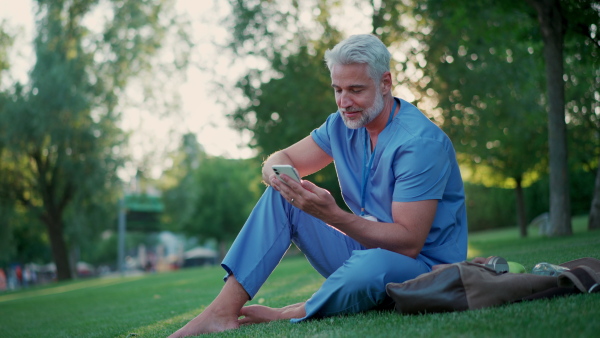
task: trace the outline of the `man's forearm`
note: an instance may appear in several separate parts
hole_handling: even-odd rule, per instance
[[[325,217],[325,222],[335,228],[356,240],[367,248],[380,248],[400,253],[408,256],[413,253],[407,250],[407,246],[410,247],[414,243],[404,243],[402,234],[406,235],[400,225],[395,223],[387,223],[371,221],[354,214],[341,210],[333,217]]]
[[[357,241],[367,248],[380,248],[399,253],[414,258],[419,254],[423,244],[418,239],[413,238],[413,234],[400,224],[371,221],[357,215],[341,210],[338,212],[332,213],[330,217],[325,217],[324,221],[331,226],[334,227]]]

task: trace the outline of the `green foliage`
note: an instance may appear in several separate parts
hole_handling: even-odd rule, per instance
[[[164,171],[160,181],[162,193],[162,199],[165,209],[162,215],[162,222],[168,230],[179,231],[192,225],[195,221],[195,207],[194,202],[197,198],[198,189],[195,188],[194,173],[205,159],[206,155],[197,140],[194,134],[189,133],[183,136],[180,148],[170,155],[173,165],[168,169]]]
[[[265,59],[269,65],[268,69],[250,69],[247,74],[238,81],[237,86],[247,99],[248,105],[240,107],[230,117],[235,128],[252,132],[253,138],[250,145],[258,150],[258,158],[264,159],[272,153],[289,146],[309,135],[312,130],[320,126],[330,114],[336,111],[329,72],[323,61],[323,56],[326,49],[330,48],[341,39],[340,33],[329,23],[331,10],[338,5],[334,2],[318,0],[314,2],[315,14],[312,26],[299,19],[302,8],[294,1],[275,4],[269,1],[260,1],[253,5],[243,2],[232,2],[235,14],[233,40],[230,46],[238,53],[246,53],[259,56]],[[344,205],[333,166],[330,166],[306,179],[330,191],[340,206]],[[269,27],[291,27],[295,27],[293,32],[285,29],[274,30]],[[313,39],[315,30],[320,32],[317,39]]]
[[[469,231],[476,231],[503,228],[516,228],[517,220],[515,201],[515,193],[513,189],[492,187],[466,182],[465,187]],[[595,177],[594,172],[572,169],[571,174],[570,187],[572,207],[572,216],[582,215],[589,212],[590,202],[593,196],[593,189]],[[549,212],[549,175],[544,175],[538,180],[524,189],[526,221],[528,223],[541,214]]]
[[[600,118],[598,113],[600,109],[600,99],[598,95],[600,91],[600,45],[593,43],[589,40],[576,39],[568,35],[565,45],[565,71],[567,75],[565,83],[565,106],[567,125],[567,130],[569,137],[569,164],[581,167],[586,170],[593,170],[597,168],[600,155]]]
[[[165,211],[162,221],[166,227],[174,231],[183,232],[189,236],[198,237],[202,240],[215,239],[221,244],[221,254],[224,254],[225,244],[233,240],[243,225],[264,188],[261,183],[260,166],[253,160],[233,160],[220,157],[210,157],[204,153],[193,134],[188,134],[183,137],[181,148],[172,155],[173,167],[164,174],[162,180],[164,187],[163,200],[165,207]]]
[[[421,108],[439,123],[452,139],[461,159],[474,170],[491,167],[493,171],[488,178],[501,184],[511,177],[520,187],[527,176],[546,174],[549,165],[547,153],[547,108],[549,100],[546,96],[546,77],[544,64],[550,62],[542,52],[544,44],[535,10],[525,2],[511,3],[480,0],[467,2],[430,0],[412,3],[405,2],[396,4],[412,17],[414,24],[404,26],[403,40],[412,42],[413,49],[404,48],[406,59],[400,63],[404,72],[398,79],[410,86]],[[571,136],[572,151],[581,165],[589,170],[598,159],[597,115],[598,103],[597,94],[600,84],[599,77],[586,75],[597,73],[599,57],[597,38],[592,32],[597,26],[599,14],[590,1],[560,1],[559,15],[564,15],[567,30],[564,53],[567,119]],[[552,172],[563,171],[555,167]]]
[[[497,228],[514,227],[517,221],[515,203],[515,195],[513,189],[506,189],[473,184],[466,182],[465,189],[467,212],[469,231],[474,231]]]
[[[5,21],[0,21],[0,85],[4,84],[3,83],[3,79],[4,71],[10,67],[8,55],[10,48],[14,42],[14,38],[11,33]]]
[[[325,45],[332,41],[340,41],[340,33],[329,23],[332,9],[343,4],[339,0],[309,0],[301,3],[296,0],[286,0],[278,1],[266,0],[249,1],[229,0],[233,14],[222,22],[232,30],[232,38],[228,46],[236,53],[240,55],[255,55],[265,59],[269,62],[294,54],[302,47],[309,45],[311,41],[320,41]],[[311,20],[307,20],[302,16],[310,12]]]
[[[0,207],[0,267],[5,267],[12,263],[16,262],[22,264],[31,263],[44,264],[51,260],[52,256],[49,247],[49,241],[43,225],[38,218],[35,217],[22,208],[16,208],[5,205]]]
[[[93,248],[90,250],[83,250],[81,256],[81,260],[97,267],[104,265],[111,266],[115,268],[118,261],[118,245],[118,236],[112,232],[107,232],[107,235],[96,239]],[[131,244],[131,233],[126,234],[126,243],[125,247],[135,247],[133,242]]]
[[[316,19],[316,27],[311,28],[325,30],[318,40],[310,40],[307,36],[310,32],[306,24],[299,20],[300,10],[296,1],[286,2],[276,5],[270,1],[263,0],[253,5],[241,2],[232,2],[235,21],[231,25],[235,28],[231,45],[236,52],[260,55],[270,64],[268,69],[250,69],[247,74],[238,81],[237,86],[247,99],[248,105],[241,107],[230,116],[236,129],[252,131],[253,137],[251,145],[259,150],[259,157],[264,158],[274,152],[290,145],[305,137],[323,122],[328,115],[336,110],[331,88],[329,73],[323,61],[324,51],[339,40],[339,33],[330,26],[325,15],[328,10],[327,1],[314,1],[320,14]],[[294,32],[269,29],[273,26],[285,27],[292,25],[296,28]]]
[[[330,83],[329,73],[323,62],[323,49],[319,51],[317,55],[312,55],[307,46],[302,46],[297,54],[291,55],[284,60],[278,60],[274,62],[273,67],[279,74],[273,79],[260,83],[261,72],[254,71],[248,74],[237,84],[251,103],[248,107],[241,108],[231,116],[237,128],[250,130],[253,134],[252,146],[256,146],[263,157],[292,144],[307,136],[314,129],[318,127],[323,123],[327,116],[336,110]]]
[[[188,234],[200,235],[206,238],[214,238],[221,243],[233,240],[245,222],[259,196],[260,179],[260,168],[251,160],[231,160],[218,157],[206,158],[194,174],[195,188],[197,192],[197,197],[193,202],[195,212],[194,223],[188,223],[184,230]]]
[[[419,90],[424,94],[435,94],[440,125],[454,142],[459,158],[475,172],[487,167],[492,168],[486,178],[499,186],[509,178],[516,183],[516,192],[522,191],[524,177],[545,168],[547,161],[546,132],[547,128],[546,113],[541,103],[543,92],[540,85],[544,77],[539,48],[539,37],[531,33],[537,24],[528,14],[517,9],[505,10],[485,1],[474,1],[464,6],[464,11],[455,11],[452,3],[431,1],[426,13],[420,13],[429,18],[427,28],[433,31],[425,40],[427,47],[424,53],[426,64],[422,67],[425,77],[434,79],[426,83],[421,82]],[[523,230],[526,224],[525,206],[520,204],[516,209],[520,211],[519,223]]]
[[[243,91],[244,95],[250,99],[251,105],[240,109],[231,116],[237,129],[250,130],[253,134],[252,146],[258,149],[260,158],[265,158],[270,154],[286,147],[309,135],[312,130],[320,126],[330,114],[336,110],[330,83],[329,73],[323,62],[324,49],[320,49],[317,56],[311,54],[308,47],[302,46],[297,54],[290,55],[285,61],[281,60],[274,62],[273,66],[281,75],[260,84],[258,88],[251,85],[258,79],[260,74],[252,72],[239,82],[239,86]],[[340,206],[344,206],[334,168],[330,166],[319,172],[307,178],[323,188],[329,190],[337,200]]]
[[[570,173],[570,186],[571,212],[572,216],[587,214],[590,209],[590,202],[593,197],[594,191],[595,171],[590,171],[579,169],[572,169]],[[533,184],[525,190],[525,196],[527,200],[529,220],[544,212],[548,212],[549,208],[549,178],[546,174],[538,181]]]
[[[445,1],[428,1],[426,6],[417,7],[414,14],[423,17],[422,27],[409,35],[422,37],[423,46],[408,58],[405,66],[414,65],[423,71],[423,77],[416,79],[406,78],[425,101],[432,96],[435,101],[435,118],[450,137],[465,163],[474,169],[483,164],[491,166],[497,181],[504,181],[507,177],[520,181],[527,172],[535,170],[546,161],[546,115],[544,107],[540,103],[543,92],[541,86],[544,74],[540,56],[541,45],[535,31],[537,24],[527,12],[520,11],[520,6],[506,10],[502,5],[496,6],[490,1],[451,2]],[[431,34],[422,34],[423,30],[431,30]],[[424,57],[426,62],[419,62],[418,57]]]

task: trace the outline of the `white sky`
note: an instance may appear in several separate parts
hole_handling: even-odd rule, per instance
[[[233,63],[231,57],[217,50],[213,43],[215,41],[223,43],[229,36],[225,28],[219,25],[219,21],[228,15],[229,8],[226,1],[210,0],[177,0],[177,9],[187,12],[193,20],[193,39],[197,43],[192,58],[200,67],[190,66],[187,75],[187,81],[181,84],[177,90],[181,97],[181,111],[164,117],[137,109],[125,111],[122,128],[133,132],[130,139],[130,151],[134,159],[122,176],[132,177],[143,157],[150,159],[152,167],[151,176],[157,178],[168,163],[164,162],[166,152],[177,148],[184,133],[191,132],[196,134],[199,142],[209,154],[231,158],[247,158],[254,154],[245,146],[250,140],[249,135],[242,135],[229,127],[225,114],[232,111],[233,107],[217,103],[213,74],[203,69],[216,69],[221,76],[233,83],[242,73],[246,65]],[[33,62],[31,42],[33,38],[33,16],[31,0],[0,0],[0,20],[6,19],[11,27],[22,27],[23,33],[18,37],[11,55],[12,76],[24,83]],[[350,33],[369,33],[370,21],[364,20],[365,14],[360,8],[347,8],[339,13],[339,26],[350,25],[346,30]],[[349,16],[362,17],[363,20],[347,20]]]

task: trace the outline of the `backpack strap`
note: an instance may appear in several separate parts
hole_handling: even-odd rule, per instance
[[[540,299],[544,299],[573,294],[586,293],[595,293],[600,292],[600,260],[588,257],[578,259],[559,264],[570,269],[561,273],[557,278],[557,286],[531,295],[523,298],[522,301],[526,301]]]
[[[585,293],[593,293],[600,292],[600,274],[588,266],[583,265],[574,268],[570,270],[563,272],[558,278],[558,285],[562,287],[575,287],[579,291]]]

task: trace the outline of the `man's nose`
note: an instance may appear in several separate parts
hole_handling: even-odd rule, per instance
[[[352,106],[353,104],[353,102],[347,93],[343,92],[339,94],[338,99],[338,107],[343,108],[347,108]]]

